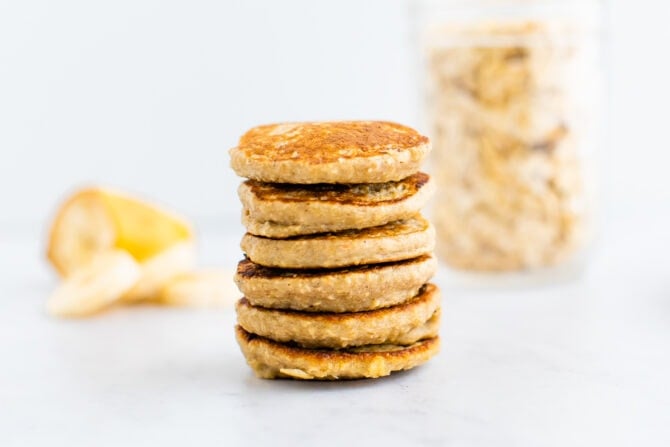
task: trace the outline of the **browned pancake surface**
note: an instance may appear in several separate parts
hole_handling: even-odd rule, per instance
[[[384,183],[347,185],[341,184],[327,184],[305,185],[279,184],[265,183],[253,180],[249,180],[245,182],[257,199],[265,201],[298,202],[328,202],[361,206],[372,206],[397,202],[412,196],[429,181],[429,175],[419,172],[400,181]]]
[[[424,255],[409,260],[375,264],[361,266],[330,269],[306,269],[296,270],[272,268],[253,263],[250,259],[245,259],[239,262],[237,268],[237,274],[244,278],[287,278],[310,277],[341,275],[346,275],[350,273],[365,273],[388,268],[394,266],[408,266],[422,263],[431,258],[429,255]]]
[[[434,284],[430,283],[423,286],[418,295],[404,303],[391,307],[380,309],[361,312],[332,313],[328,312],[319,313],[307,312],[292,310],[266,309],[277,315],[284,315],[299,319],[319,323],[326,323],[330,324],[334,323],[341,324],[348,321],[355,321],[363,324],[367,321],[373,320],[377,320],[390,315],[400,315],[411,309],[426,305],[431,304],[429,313],[432,315],[434,311],[439,305],[439,297],[437,288]],[[237,302],[237,307],[254,308],[246,298],[242,298]],[[259,310],[264,308],[257,307]]]
[[[238,149],[248,157],[257,161],[271,160],[275,161],[298,160],[307,164],[318,164],[335,162],[342,159],[350,159],[383,155],[428,143],[428,138],[421,135],[413,129],[396,123],[380,121],[341,121],[337,122],[315,122],[274,124],[258,126],[250,130],[240,138]]]
[[[408,219],[389,223],[384,225],[360,229],[356,229],[333,232],[296,236],[285,238],[285,240],[311,240],[315,239],[324,240],[337,240],[348,239],[352,240],[380,238],[398,236],[425,231],[431,225],[422,215],[418,214],[413,217]]]
[[[247,361],[257,376],[268,379],[281,378],[288,378],[308,380],[333,380],[367,378],[375,378],[389,375],[395,371],[411,369],[427,361],[438,353],[440,341],[438,336],[420,341],[408,346],[396,345],[369,345],[336,350],[303,348],[291,343],[281,343],[249,333],[239,326],[236,326],[236,338]]]
[[[376,344],[410,344],[422,339],[437,335],[439,320],[440,297],[437,287],[432,284],[426,284],[415,297],[404,303],[381,309],[359,312],[330,313],[326,312],[319,313],[265,308],[251,305],[245,297],[239,300],[236,306],[239,325],[249,332],[281,342],[294,342],[302,346],[313,348],[327,347],[338,348]]]

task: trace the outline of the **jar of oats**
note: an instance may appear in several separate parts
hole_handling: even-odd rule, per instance
[[[486,271],[511,271],[556,265],[575,258],[588,243],[592,218],[592,178],[590,165],[598,140],[600,100],[598,4],[587,0],[576,2],[470,1],[423,2],[419,14],[419,33],[426,71],[426,125],[433,142],[432,173],[439,186],[432,215],[438,234],[437,251],[442,260],[456,269]]]

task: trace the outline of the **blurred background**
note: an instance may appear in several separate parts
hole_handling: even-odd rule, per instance
[[[293,120],[386,119],[408,124],[429,133],[423,118],[414,0],[223,0],[115,0],[0,0],[0,360],[0,446],[180,445],[216,439],[218,445],[296,445],[290,437],[302,430],[320,445],[343,445],[370,437],[389,445],[612,445],[670,445],[669,267],[670,261],[670,152],[667,141],[670,67],[664,46],[670,39],[670,2],[618,0],[603,1],[605,105],[605,140],[596,157],[600,179],[600,240],[587,273],[575,281],[554,281],[530,288],[461,286],[451,270],[440,270],[436,280],[444,292],[443,351],[428,367],[379,382],[312,387],[283,382],[270,384],[252,379],[230,331],[236,318],[230,306],[218,312],[178,312],[133,305],[84,322],[49,318],[43,307],[58,282],[44,255],[45,233],[56,205],[76,187],[93,183],[118,187],[162,203],[193,220],[200,230],[203,265],[233,268],[242,255],[238,244],[243,231],[236,188],[240,181],[229,167],[228,151],[248,128],[262,123]]]
[[[98,182],[136,191],[165,203],[192,218],[203,229],[237,222],[239,209],[235,191],[238,180],[229,168],[227,151],[245,130],[257,124],[276,121],[356,118],[389,119],[421,127],[416,50],[411,38],[411,0],[384,0],[316,2],[304,0],[274,2],[265,0],[180,2],[145,0],[107,2],[26,0],[0,2],[0,149],[4,157],[0,166],[0,229],[40,229],[60,198],[77,184]],[[664,149],[669,91],[665,86],[670,74],[670,65],[654,44],[670,40],[670,28],[666,25],[670,4],[664,2],[611,0],[604,7],[606,72],[609,83],[607,141],[599,156],[608,213],[626,212],[626,205],[662,204],[670,199],[670,181],[667,173],[670,151]]]

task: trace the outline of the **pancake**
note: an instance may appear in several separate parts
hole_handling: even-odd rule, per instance
[[[413,259],[388,263],[330,270],[288,270],[263,267],[247,259],[239,262],[235,278],[235,282],[242,293],[252,305],[280,309],[290,309],[313,312],[355,312],[387,307],[401,303],[416,295],[421,287],[435,274],[437,267],[436,258],[430,254]]]
[[[243,206],[242,221],[249,233],[266,237],[283,238],[292,236],[363,228],[382,225],[393,221],[405,219],[419,212],[431,197],[434,191],[434,184],[426,173],[415,173],[403,180],[378,184],[335,185],[331,184],[307,185],[272,184],[253,181],[246,181],[239,186],[238,193]]]
[[[308,380],[328,380],[374,378],[386,376],[395,371],[411,369],[426,362],[439,352],[439,337],[429,338],[406,346],[398,345],[370,345],[340,350],[306,349],[289,344],[283,344],[252,334],[237,325],[236,337],[247,362],[257,376],[264,379],[285,378]]]
[[[341,348],[372,344],[411,344],[423,338],[437,335],[439,317],[436,313],[440,305],[440,297],[437,287],[428,283],[417,296],[402,304],[386,308],[363,312],[335,313],[311,313],[298,311],[270,309],[251,305],[247,299],[243,298],[237,302],[236,307],[239,325],[249,332],[280,342],[294,342],[300,346],[312,348]],[[430,320],[430,327],[425,327]]]
[[[247,233],[242,237],[241,248],[252,262],[265,266],[291,269],[332,268],[397,261],[414,258],[432,252],[435,244],[435,231],[431,224],[419,214],[412,218],[372,228],[294,237],[286,239],[273,239],[257,236]]]
[[[395,123],[379,121],[341,121],[329,122],[282,123],[259,126],[251,129],[240,138],[238,146],[230,150],[231,167],[240,176],[266,182],[302,184],[329,183],[380,183],[399,180],[415,173],[430,150],[429,139],[411,128]]]

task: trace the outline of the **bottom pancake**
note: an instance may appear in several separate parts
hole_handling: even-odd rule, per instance
[[[439,352],[439,336],[420,341],[407,346],[395,345],[370,345],[340,350],[307,349],[288,344],[283,344],[252,334],[237,325],[236,330],[237,340],[248,363],[258,377],[267,379],[288,378],[307,380],[329,380],[375,378],[386,376],[395,371],[408,370],[426,362]]]

